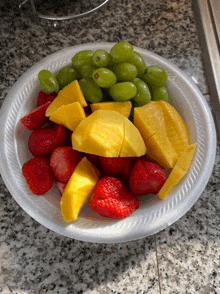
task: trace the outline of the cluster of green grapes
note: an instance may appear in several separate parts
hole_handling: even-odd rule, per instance
[[[161,100],[168,101],[168,93],[165,84],[167,80],[167,75],[165,70],[158,66],[147,66],[144,60],[140,54],[133,50],[133,46],[127,42],[119,42],[112,47],[109,53],[101,49],[95,51],[89,50],[84,50],[75,54],[72,59],[72,66],[66,66],[59,71],[56,76],[46,70],[39,72],[38,78],[42,91],[48,94],[52,92],[56,92],[64,87],[77,78],[82,91],[85,97],[89,102],[93,103],[105,101],[118,101],[122,102],[131,100],[134,106],[142,106],[148,103],[152,100],[154,101]]]

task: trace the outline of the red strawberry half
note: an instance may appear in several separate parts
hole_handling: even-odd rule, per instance
[[[92,210],[96,212],[105,217],[120,219],[124,218],[132,214],[135,210],[139,208],[139,203],[137,198],[116,178],[106,176],[100,179],[99,179],[95,187],[94,191],[93,196],[89,204]]]
[[[100,164],[102,171],[105,175],[115,175],[119,173],[123,168],[126,162],[126,159],[122,157],[102,157],[100,156],[99,158]]]
[[[22,168],[22,172],[24,177],[25,178],[28,185],[33,194],[39,195],[43,195],[44,194],[49,190],[50,190],[53,184],[53,175],[51,169],[50,170],[49,159],[47,158],[41,157],[37,157],[31,159],[24,164]]]
[[[82,159],[79,152],[75,150],[73,150],[71,146],[62,146],[53,150],[53,151],[50,158],[50,166],[56,180],[63,183],[67,183],[73,172],[76,167],[81,160]]]
[[[44,105],[39,106],[26,115],[20,119],[20,121],[23,125],[23,126],[29,130],[35,130],[42,126],[46,121],[48,119],[45,115],[46,110],[50,104],[51,102],[49,101],[43,104]]]
[[[40,91],[38,95],[37,101],[37,105],[40,106],[44,104],[49,101],[52,102],[55,98],[57,95],[58,94],[54,92],[50,94],[47,94],[41,91]]]
[[[66,128],[66,145],[68,146],[72,146],[72,133],[74,133],[70,130]]]
[[[125,157],[124,160],[124,165],[122,170],[117,174],[117,178],[123,182],[121,183],[124,183],[127,187],[129,183],[129,177],[132,166],[132,164],[134,160],[134,158],[129,157]]]
[[[57,188],[60,194],[61,197],[63,193],[67,184],[66,183],[58,182],[60,181],[55,181],[55,185]]]
[[[92,154],[84,153],[84,157],[85,155],[86,157],[94,166],[98,168],[99,166],[99,162],[100,164],[99,160],[99,156],[97,155]]]
[[[38,156],[43,156],[48,155],[52,153],[53,149],[60,146],[65,142],[66,136],[66,132],[63,126],[56,124],[54,128],[52,129],[47,129],[45,128],[34,130],[31,134],[29,138],[28,145],[29,149],[33,156],[37,157]]]
[[[157,194],[165,182],[166,180],[166,176],[164,170],[158,165],[145,158],[138,158],[134,163],[134,164],[131,170],[129,178],[129,186],[131,191],[137,195],[141,196],[149,194]]]

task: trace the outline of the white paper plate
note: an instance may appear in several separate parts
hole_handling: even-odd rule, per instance
[[[211,175],[214,163],[216,150],[216,134],[213,119],[208,106],[201,93],[189,78],[173,64],[155,54],[139,48],[133,48],[143,56],[148,65],[158,65],[164,68],[168,74],[167,86],[170,97],[170,103],[174,106],[184,119],[189,130],[191,143],[196,142],[197,146],[191,167],[187,174],[165,201],[161,201],[157,196],[140,198],[140,208],[129,217],[123,220],[113,220],[101,217],[90,209],[88,205],[84,206],[77,221],[71,224],[66,224],[62,218],[59,206],[60,197],[58,192],[54,186],[44,197],[35,196],[31,193],[21,172],[22,164],[32,157],[27,147],[27,143],[30,133],[19,123],[19,119],[35,107],[37,95],[40,89],[37,81],[37,77],[40,70],[47,69],[56,74],[63,67],[71,64],[71,59],[78,51],[86,49],[96,50],[101,48],[109,51],[115,43],[90,43],[65,49],[53,54],[39,62],[28,70],[15,84],[9,93],[2,106],[0,118],[0,136],[1,140],[0,153],[1,174],[8,189],[19,205],[34,219],[46,227],[58,233],[68,237],[88,242],[107,243],[114,243],[134,240],[151,235],[165,228],[175,222],[188,211],[197,200],[203,191]]]

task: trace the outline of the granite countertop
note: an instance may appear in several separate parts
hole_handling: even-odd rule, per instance
[[[11,293],[54,293],[85,293],[96,294],[100,293],[141,294],[145,293],[178,294],[215,294],[220,293],[220,203],[219,199],[220,191],[219,181],[220,165],[219,151],[216,160],[212,175],[202,195],[193,207],[178,221],[166,229],[152,236],[136,241],[118,244],[93,244],[67,238],[50,231],[31,218],[15,201],[8,191],[0,176],[0,293],[6,294]],[[191,78],[209,103],[209,92],[203,70],[198,36],[193,13],[191,0],[120,0],[111,0],[99,11],[82,18],[60,22],[47,21],[34,18],[29,2],[19,11],[17,0],[5,0],[0,2],[1,62],[0,106],[10,89],[19,77],[34,64],[50,54],[63,48],[89,42],[118,42],[123,40],[158,54],[173,62]],[[92,2],[84,1],[85,9]],[[63,2],[60,0],[60,11]],[[76,1],[75,5],[81,5]]]

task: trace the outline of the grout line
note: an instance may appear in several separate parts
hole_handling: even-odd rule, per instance
[[[158,278],[159,292],[161,294],[162,293],[161,290],[160,277],[159,262],[158,257],[157,246],[157,242],[156,235],[154,235],[155,241],[155,246],[156,256],[157,268]]]

